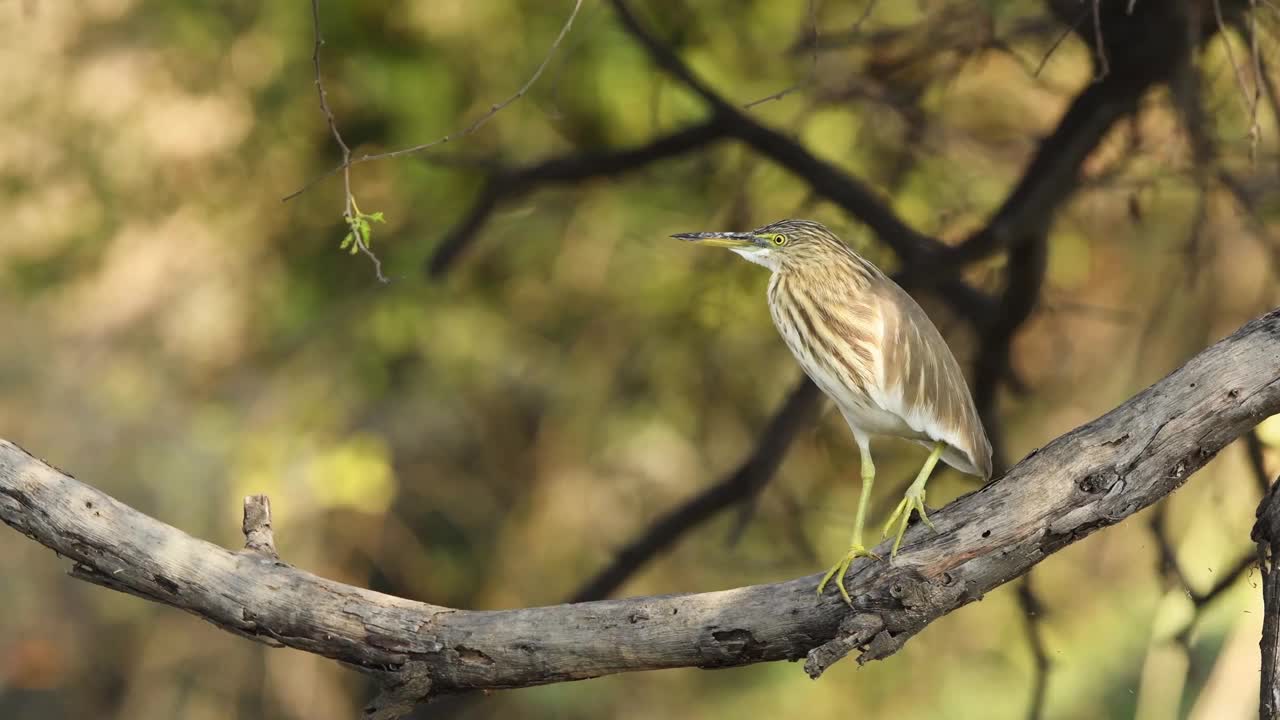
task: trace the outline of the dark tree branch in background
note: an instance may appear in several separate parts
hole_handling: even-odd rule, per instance
[[[1204,609],[1249,572],[1255,566],[1256,558],[1252,553],[1244,556],[1219,576],[1215,583],[1206,591],[1195,590],[1184,573],[1178,560],[1174,542],[1167,528],[1168,503],[1164,502],[1156,509],[1148,524],[1156,540],[1161,573],[1180,589],[1192,602],[1194,613],[1176,638],[1191,658],[1190,638],[1191,632]]]
[[[1187,662],[1184,685],[1203,681],[1206,677],[1205,653],[1196,652],[1192,645],[1193,633],[1208,606],[1253,570],[1258,561],[1258,556],[1252,552],[1245,554],[1224,572],[1218,574],[1214,583],[1205,591],[1196,590],[1189,581],[1179,562],[1174,540],[1169,532],[1168,521],[1171,499],[1166,499],[1157,506],[1149,520],[1149,527],[1155,540],[1158,554],[1159,571],[1167,583],[1186,596],[1192,602],[1192,613],[1172,639],[1180,649]],[[1263,499],[1264,505],[1268,494],[1266,477],[1262,474]],[[1257,436],[1255,430],[1244,435],[1243,439],[1248,443]],[[1257,475],[1264,472],[1259,464],[1254,470]]]
[[[1238,581],[1247,576],[1257,565],[1257,556],[1247,555],[1239,559],[1220,576],[1218,580],[1207,591],[1199,592],[1191,591],[1191,598],[1197,611],[1201,611],[1234,585]]]
[[[706,85],[668,48],[640,23],[625,0],[610,0],[623,26],[647,51],[656,64],[706,101],[712,114],[704,123],[654,142],[668,152],[569,155],[576,177],[545,178],[534,167],[510,177],[500,173],[456,230],[448,235],[430,264],[433,272],[442,272],[472,239],[499,199],[528,192],[541,182],[563,182],[610,174],[607,170],[592,170],[590,161],[626,157],[625,169],[634,169],[652,161],[700,148],[716,140],[735,139],[796,174],[819,196],[835,203],[868,226],[909,265],[901,280],[905,286],[940,285],[941,292],[962,312],[972,317],[991,310],[985,298],[952,278],[963,265],[1005,248],[1027,243],[1046,233],[1055,211],[1078,185],[1081,164],[1116,121],[1132,112],[1145,90],[1168,79],[1189,55],[1185,16],[1163,3],[1144,3],[1131,10],[1122,2],[1106,3],[1105,42],[1119,47],[1107,49],[1114,67],[1103,81],[1086,87],[1072,104],[1052,134],[1043,141],[1024,174],[986,226],[952,250],[905,224],[871,189],[842,170],[822,160],[791,139],[757,122]],[[1216,24],[1206,23],[1202,30],[1206,36],[1218,31]],[[1059,15],[1079,14],[1074,6]],[[1094,42],[1093,33],[1085,34],[1086,41]]]
[[[1257,485],[1262,494],[1266,495],[1269,490],[1269,479],[1265,466],[1262,441],[1256,429],[1246,435],[1244,439],[1248,459]]]
[[[729,137],[739,140],[807,182],[816,192],[839,205],[871,228],[903,258],[909,259],[922,254],[940,250],[944,246],[936,240],[920,233],[905,223],[865,184],[833,165],[816,157],[800,144],[758,122],[716,93],[692,73],[676,54],[640,23],[625,0],[610,0],[623,28],[642,45],[656,64],[706,101],[712,113]]]
[[[1017,585],[1017,600],[1024,619],[1025,628],[1028,638],[1028,645],[1032,656],[1033,674],[1027,716],[1028,720],[1041,720],[1045,713],[1045,703],[1050,662],[1041,631],[1041,620],[1043,608],[1034,592],[1031,581],[1032,573],[1028,571]]]
[[[500,200],[524,194],[544,183],[571,182],[630,170],[726,139],[736,139],[802,178],[817,196],[830,200],[867,225],[909,265],[900,279],[905,286],[935,285],[959,311],[972,318],[991,315],[989,300],[951,276],[964,264],[1046,234],[1055,210],[1077,186],[1080,165],[1116,121],[1132,112],[1143,92],[1172,72],[1155,59],[1176,65],[1186,49],[1177,43],[1138,43],[1142,56],[1157,70],[1109,73],[1107,82],[1088,86],[1072,104],[1054,132],[1042,144],[1022,178],[987,225],[953,250],[905,224],[871,189],[842,170],[817,157],[795,141],[757,122],[718,94],[692,73],[669,48],[642,26],[625,0],[610,0],[623,26],[648,52],[657,64],[705,100],[711,109],[710,119],[631,151],[571,155],[519,170],[496,174],[462,222],[445,237],[429,265],[433,275],[445,271],[472,240]],[[1116,36],[1130,38],[1137,23],[1153,20],[1138,12],[1117,23]],[[1164,25],[1175,21],[1153,10]]]
[[[659,146],[667,152],[586,153],[548,161],[542,165],[555,166],[566,164],[574,171],[574,178],[563,172],[550,174],[532,167],[511,177],[498,176],[502,185],[520,186],[507,192],[512,195],[530,190],[538,184],[579,180],[611,174],[609,170],[592,168],[592,162],[618,162],[626,169],[633,169],[650,162],[704,147],[717,140],[736,139],[796,174],[819,195],[839,205],[877,232],[888,245],[906,259],[942,249],[941,243],[914,230],[897,217],[872,190],[840,169],[818,158],[793,140],[762,125],[715,92],[692,73],[674,53],[640,25],[627,4],[621,0],[611,0],[624,28],[647,50],[657,65],[705,100],[710,109],[710,117],[704,122],[651,143],[647,148]],[[431,264],[432,272],[441,272],[474,235],[472,230],[464,240],[452,232]],[[477,229],[480,223],[464,221],[463,226],[472,225]],[[971,297],[967,304],[973,308],[975,299]]]
[[[975,360],[974,385],[974,400],[992,444],[995,461],[995,474],[1002,472],[1007,461],[1007,449],[997,410],[997,397],[1001,383],[1012,375],[1011,366],[1012,343],[1017,333],[1032,314],[1039,299],[1047,270],[1048,252],[1047,230],[1031,241],[1015,247],[1010,253],[1005,275],[1005,285],[997,311],[982,330]]]
[[[1217,581],[1206,591],[1196,591],[1188,581],[1177,560],[1177,554],[1167,528],[1168,503],[1164,502],[1156,509],[1151,518],[1149,526],[1156,540],[1162,572],[1180,586],[1192,602],[1196,613],[1180,634],[1179,641],[1186,645],[1200,612],[1255,567],[1258,558],[1252,554],[1244,555],[1225,572],[1219,575]],[[1253,429],[1242,436],[1253,477],[1265,502],[1271,490],[1271,483],[1265,467],[1262,444],[1257,431]]]
[[[1010,357],[1013,339],[1019,329],[1030,317],[1039,298],[1047,267],[1047,233],[1036,241],[1013,249],[1005,272],[1006,282],[995,317],[980,334],[981,341],[974,362],[974,399],[992,446],[993,476],[1000,477],[1008,467],[1009,459],[1003,422],[996,408],[997,394],[1002,381],[1009,382],[1013,376]],[[1029,571],[1017,585],[1016,599],[1023,618],[1028,647],[1033,660],[1027,716],[1028,720],[1041,720],[1045,714],[1048,678],[1050,666],[1043,635],[1042,606],[1033,589],[1031,575]]]
[[[936,531],[915,525],[895,562],[857,562],[847,580],[855,605],[851,611],[833,594],[814,598],[815,575],[780,583],[690,595],[658,596],[502,611],[464,611],[402,599],[327,580],[253,551],[233,552],[189,536],[71,478],[8,442],[0,441],[0,520],[72,561],[74,577],[191,612],[225,630],[275,646],[286,646],[337,659],[376,676],[388,691],[366,713],[367,717],[394,718],[406,711],[411,699],[483,689],[521,687],[630,671],[677,667],[723,667],[806,657],[805,670],[815,678],[849,652],[861,650],[860,662],[888,657],[929,624],[1023,574],[1058,550],[1138,512],[1176,489],[1226,445],[1280,408],[1280,309],[1251,322],[1106,415],[1055,440],[1023,460],[1000,479],[932,514]]]
[[[1108,58],[1107,72],[1077,95],[1053,131],[1041,142],[1020,181],[984,227],[957,245],[913,267],[908,282],[914,285],[933,283],[967,264],[1035,240],[1048,232],[1056,208],[1078,187],[1084,161],[1117,122],[1133,113],[1146,90],[1170,80],[1191,58],[1193,39],[1203,42],[1219,30],[1212,22],[1201,23],[1196,34],[1188,31],[1189,20],[1185,3],[1134,3],[1127,0],[1092,1],[1101,26],[1079,23],[1080,7],[1078,0],[1051,0],[1048,4],[1058,17],[1100,56]]]
[[[568,154],[523,167],[495,171],[467,214],[443,238],[429,260],[427,273],[437,277],[451,269],[461,252],[473,241],[501,202],[515,199],[543,186],[581,182],[595,178],[616,176],[643,168],[657,162],[704,148],[725,137],[714,122],[708,121],[661,137],[635,148],[613,151],[587,151]]]
[[[732,505],[746,501],[758,493],[775,473],[795,435],[809,425],[822,398],[821,392],[806,378],[800,382],[763,430],[752,454],[735,472],[659,517],[641,534],[619,551],[609,565],[588,581],[574,594],[570,602],[581,602],[606,598],[650,559],[670,546],[692,528]]]

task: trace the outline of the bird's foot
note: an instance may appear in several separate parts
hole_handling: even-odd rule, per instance
[[[883,534],[886,538],[896,521],[899,524],[891,552],[891,559],[896,556],[908,526],[913,511],[918,513],[922,522],[931,529],[935,529],[933,524],[928,517],[924,503],[925,493],[923,486],[917,488],[913,485],[906,492],[886,523]]]
[[[844,584],[844,578],[851,563],[856,559],[862,557],[868,557],[880,560],[880,556],[867,549],[860,543],[853,543],[843,558],[838,562],[824,575],[817,588],[817,593],[820,597],[828,582],[834,578],[836,587],[844,601],[852,607],[851,598]]]

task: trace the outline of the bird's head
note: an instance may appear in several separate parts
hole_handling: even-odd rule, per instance
[[[806,220],[786,219],[746,232],[700,232],[675,234],[671,237],[709,246],[727,248],[751,262],[762,265],[776,272],[815,261],[820,263],[840,257],[853,255],[851,249],[821,223]]]

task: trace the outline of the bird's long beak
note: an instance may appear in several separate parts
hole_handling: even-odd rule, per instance
[[[681,233],[672,235],[673,238],[689,241],[712,247],[739,248],[757,246],[759,241],[752,233],[740,232],[696,232],[694,233]]]

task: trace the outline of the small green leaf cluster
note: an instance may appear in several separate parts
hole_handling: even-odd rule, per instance
[[[383,212],[364,213],[352,202],[353,212],[344,216],[349,228],[349,230],[340,244],[340,249],[346,249],[353,255],[357,253],[362,245],[366,248],[370,247],[372,235],[372,223],[385,223]]]

